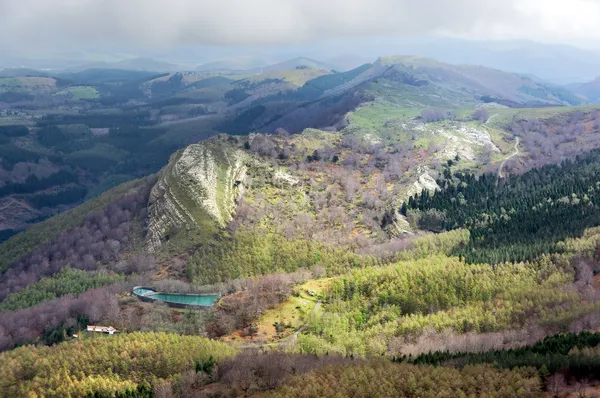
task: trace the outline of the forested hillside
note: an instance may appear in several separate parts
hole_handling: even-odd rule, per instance
[[[449,65],[418,57],[385,57],[344,73],[305,68],[260,74],[185,72],[162,74],[86,71],[44,81],[44,91],[15,90],[34,97],[12,103],[10,115],[0,114],[0,129],[2,228],[34,213],[42,220],[0,244],[0,363],[0,396],[158,397],[396,395],[542,396],[554,379],[562,377],[561,392],[585,382],[588,389],[596,380],[600,293],[596,275],[600,268],[600,179],[600,115],[593,107],[581,106],[568,91],[513,74],[478,67]],[[162,298],[180,294],[210,294],[213,305],[169,307]],[[27,110],[31,103],[61,102],[60,112],[46,112],[42,117]],[[113,326],[117,331],[113,336],[87,331],[89,325]],[[133,287],[146,287],[146,297]]]
[[[212,371],[216,361],[234,354],[235,350],[223,344],[200,337],[186,337],[170,334],[146,333],[133,333],[108,339],[100,337],[82,341],[70,342],[53,347],[37,348],[30,346],[17,349],[8,353],[1,354],[0,386],[3,396],[27,396],[31,394],[51,396],[112,396],[116,393],[122,396],[154,397],[151,381],[156,383],[195,368]]]
[[[490,69],[451,65],[416,57],[386,57],[346,72],[337,72],[311,67],[270,72],[182,72],[160,73],[103,69],[92,69],[67,73],[15,70],[0,79],[0,101],[7,106],[0,114],[0,207],[8,209],[0,215],[0,239],[4,240],[31,224],[65,211],[123,182],[156,172],[167,164],[170,155],[181,148],[222,132],[245,135],[255,131],[272,133],[278,130],[299,133],[308,128],[344,129],[349,123],[348,114],[367,105],[393,115],[400,110],[409,114],[418,113],[423,109],[442,109],[471,108],[486,103],[517,108],[528,106],[577,105],[582,101],[566,91],[511,74]],[[377,115],[377,121],[388,120],[387,116]],[[380,131],[368,131],[377,136]]]
[[[540,254],[564,250],[555,243],[570,237],[580,237],[585,229],[600,224],[599,212],[596,204],[598,200],[600,161],[600,152],[595,150],[571,160],[566,160],[556,165],[549,165],[518,175],[512,175],[500,180],[497,175],[485,174],[478,177],[470,173],[454,172],[448,166],[438,184],[442,190],[431,194],[426,190],[416,197],[411,197],[401,210],[404,214],[414,218],[425,228],[433,230],[450,230],[456,228],[468,228],[471,234],[470,244],[458,249],[454,254],[465,257],[468,262],[486,262],[494,264],[505,261],[519,261],[535,259]]]

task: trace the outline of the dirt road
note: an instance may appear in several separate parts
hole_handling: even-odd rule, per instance
[[[504,177],[503,173],[503,169],[505,165],[506,162],[515,156],[519,155],[519,150],[518,146],[520,141],[520,137],[516,137],[515,144],[515,152],[504,160],[501,164],[498,171],[498,179],[502,178]]]

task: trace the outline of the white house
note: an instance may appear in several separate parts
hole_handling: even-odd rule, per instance
[[[87,331],[90,332],[96,332],[107,333],[111,335],[118,331],[113,327],[111,326],[98,326],[88,325],[87,327]]]

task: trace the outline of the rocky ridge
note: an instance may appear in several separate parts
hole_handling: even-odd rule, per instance
[[[147,224],[147,244],[150,251],[156,250],[171,233],[182,228],[197,228],[207,233],[215,227],[225,227],[232,218],[238,201],[243,193],[249,155],[242,150],[228,145],[222,141],[216,142],[210,140],[189,146],[173,156],[150,194]]]

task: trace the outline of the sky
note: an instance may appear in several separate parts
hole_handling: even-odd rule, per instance
[[[365,39],[372,37],[399,37],[435,36],[498,40],[525,39],[551,43],[562,43],[585,47],[600,47],[600,0],[294,0],[0,0],[0,48],[4,53],[21,55],[68,50],[77,51],[101,48],[158,50],[178,46],[242,47],[263,46],[289,46],[339,40]]]

